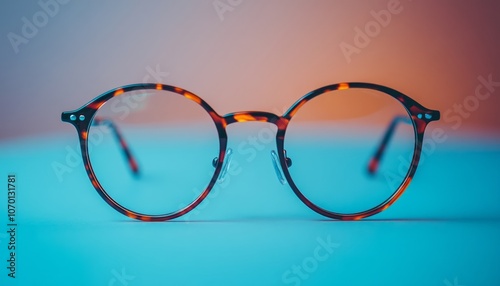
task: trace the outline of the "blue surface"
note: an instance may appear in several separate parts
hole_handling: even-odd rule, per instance
[[[170,222],[148,223],[134,221],[116,212],[101,199],[90,184],[79,157],[70,151],[77,147],[75,134],[1,142],[0,150],[2,178],[14,172],[18,180],[17,278],[8,280],[6,267],[2,267],[0,285],[499,285],[500,247],[500,181],[497,164],[500,159],[499,140],[466,140],[451,138],[426,155],[413,181],[402,197],[385,212],[362,221],[348,222],[329,220],[315,213],[302,204],[287,185],[280,185],[274,173],[269,154],[272,144],[263,146],[253,161],[236,150],[247,138],[241,137],[229,142],[235,152],[232,171],[225,182],[216,186],[204,203],[188,215]],[[3,262],[7,256],[6,237],[3,230],[0,236],[0,257]],[[5,226],[6,196],[2,190],[1,225]],[[53,169],[58,163],[67,165],[67,172],[59,175]]]

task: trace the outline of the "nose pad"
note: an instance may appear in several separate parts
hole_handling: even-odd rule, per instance
[[[273,149],[271,152],[271,157],[275,172],[277,177],[279,181],[282,185],[286,184],[286,180],[282,170],[279,163],[279,158],[277,154]]]
[[[220,183],[224,181],[231,163],[232,155],[233,153],[231,148],[227,149],[225,157],[221,171],[217,180],[218,183]],[[218,157],[215,157],[212,162],[212,164],[214,167],[214,169],[217,165],[218,159]]]

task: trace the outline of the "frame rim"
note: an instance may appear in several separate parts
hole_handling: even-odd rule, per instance
[[[76,128],[79,138],[83,162],[88,176],[92,184],[100,196],[113,208],[119,212],[131,218],[146,221],[161,221],[170,220],[181,216],[191,211],[201,203],[208,195],[217,181],[225,158],[227,145],[227,136],[224,119],[214,111],[214,109],[198,96],[191,92],[175,86],[162,84],[146,83],[140,83],[119,87],[108,91],[96,97],[76,110],[63,112],[61,116],[62,121],[72,124]],[[88,142],[87,135],[94,117],[99,108],[112,98],[120,95],[126,92],[137,90],[153,90],[151,89],[168,91],[184,97],[200,105],[208,114],[212,119],[217,131],[219,138],[219,151],[217,164],[215,168],[214,173],[207,186],[198,197],[184,207],[177,211],[156,215],[152,215],[134,211],[125,207],[119,203],[108,194],[99,182],[92,167],[88,151]],[[84,120],[77,120],[80,115],[84,116]],[[72,114],[76,116],[76,120],[71,119]]]
[[[429,122],[436,121],[440,119],[440,112],[426,108],[408,96],[394,89],[381,85],[371,83],[359,82],[344,82],[342,83],[328,85],[318,88],[308,93],[298,100],[284,113],[283,117],[288,119],[287,124],[282,134],[282,138],[277,136],[277,146],[281,167],[286,179],[293,191],[304,204],[314,211],[324,216],[335,219],[342,220],[359,220],[376,214],[385,210],[389,207],[404,193],[414,176],[420,159],[425,130]],[[399,187],[385,200],[381,203],[367,210],[353,213],[346,214],[329,211],[316,205],[304,196],[293,180],[285,160],[284,153],[284,144],[286,137],[286,128],[293,117],[300,109],[304,105],[309,101],[314,98],[328,92],[353,88],[377,90],[391,96],[400,102],[410,116],[413,126],[415,139],[414,150],[410,167]]]

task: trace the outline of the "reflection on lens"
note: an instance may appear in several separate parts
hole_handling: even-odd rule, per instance
[[[378,91],[366,89],[349,89],[328,92],[314,98],[301,107],[290,121],[285,134],[284,146],[288,156],[293,160],[293,166],[288,168],[291,177],[300,192],[315,205],[328,211],[340,214],[352,214],[372,209],[389,199],[397,190],[408,173],[413,156],[416,138],[413,124],[407,111],[401,103],[389,95]],[[378,150],[380,154],[380,160],[375,159]],[[394,132],[388,132],[392,123]],[[384,136],[389,139],[382,145]]]
[[[212,162],[219,154],[219,138],[214,121],[200,105],[178,94],[162,90],[138,90],[124,93],[107,101],[95,114],[88,134],[90,163],[99,182],[107,194],[122,206],[132,211],[148,215],[163,215],[181,210],[193,202],[207,187],[215,172]]]

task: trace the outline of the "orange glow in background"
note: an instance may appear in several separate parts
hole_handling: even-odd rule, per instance
[[[11,8],[0,11],[0,34],[4,35],[0,47],[2,60],[0,94],[2,101],[0,116],[2,122],[0,135],[2,139],[53,132],[67,133],[71,127],[60,122],[59,117],[61,111],[74,109],[102,93],[122,85],[140,82],[159,82],[181,87],[203,98],[220,114],[249,110],[269,111],[280,115],[302,96],[312,90],[328,84],[353,81],[373,82],[391,87],[404,93],[431,109],[442,111],[442,120],[433,124],[448,131],[460,133],[472,130],[500,135],[500,118],[496,115],[500,100],[500,47],[498,36],[500,2],[379,0],[375,1],[241,1],[225,11],[215,7],[213,1],[195,2],[168,1],[151,3],[119,2],[91,3],[71,2],[60,7],[60,11],[24,43],[13,44],[8,36],[10,32],[24,38],[22,16],[30,20],[39,7],[35,4],[10,3]]]

